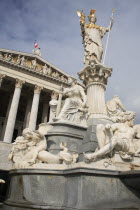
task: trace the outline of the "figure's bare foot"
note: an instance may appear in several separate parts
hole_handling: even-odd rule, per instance
[[[35,160],[34,159],[30,159],[28,162],[28,163],[33,164],[35,163]]]
[[[97,156],[93,153],[85,154],[84,152],[84,158],[87,160],[91,161],[95,159],[96,157]]]

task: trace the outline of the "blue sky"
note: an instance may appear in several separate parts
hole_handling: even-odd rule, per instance
[[[106,100],[110,99],[113,95],[119,95],[126,109],[135,111],[137,113],[136,122],[140,124],[140,84],[139,80],[140,76],[140,29],[139,25],[140,15],[140,0],[38,0],[0,0],[0,47],[13,50],[17,50],[25,52],[32,52],[33,43],[36,39],[42,51],[42,57],[71,75],[77,76],[77,74],[83,67],[83,51],[82,40],[80,34],[79,19],[76,14],[77,9],[83,10],[87,15],[91,9],[96,9],[97,23],[98,25],[108,27],[112,8],[115,8],[114,20],[114,24],[110,34],[110,37],[105,64],[113,68],[113,73],[108,82],[106,93]],[[106,35],[103,40],[104,47],[106,43]]]

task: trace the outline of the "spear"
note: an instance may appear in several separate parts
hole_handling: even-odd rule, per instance
[[[108,46],[109,39],[110,33],[111,28],[109,28],[108,35],[107,36],[107,40],[105,50],[103,61],[103,65],[105,62],[106,54]],[[111,17],[113,18],[114,11],[114,7],[112,10],[112,14]],[[110,21],[110,26],[111,24],[111,19]]]

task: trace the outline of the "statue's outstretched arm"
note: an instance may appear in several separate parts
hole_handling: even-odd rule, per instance
[[[110,25],[106,28],[106,32],[109,32],[111,29],[113,25],[114,21],[113,17],[111,17],[110,20]]]
[[[96,134],[98,142],[99,149],[100,149],[104,146],[106,141],[106,137],[105,126],[102,124],[98,124],[96,128]]]
[[[122,110],[123,111],[125,112],[126,110],[123,105],[121,101],[119,100],[121,99],[117,99],[117,103],[118,105]]]
[[[78,15],[80,18],[79,22],[80,20],[81,34],[81,35],[83,38],[84,40],[85,28],[85,14],[84,14],[82,10],[82,12],[78,11]]]
[[[101,157],[99,158],[103,157],[108,154],[116,147],[117,143],[117,141],[116,140],[112,140],[114,141],[110,142],[104,146],[99,150],[96,152],[92,153],[84,154],[85,159],[90,160],[91,160]]]

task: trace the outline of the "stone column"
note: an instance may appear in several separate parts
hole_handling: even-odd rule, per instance
[[[77,74],[79,74],[79,78],[82,80],[86,87],[87,93],[87,104],[89,108],[89,113],[91,118],[95,117],[96,118],[103,118],[108,115],[107,114],[106,106],[105,101],[105,91],[107,83],[108,77],[110,77],[112,72],[112,69],[104,66],[101,64],[95,64],[91,62],[90,65],[85,67],[82,71]]]
[[[16,118],[17,114],[18,106],[20,98],[21,91],[22,85],[26,82],[18,79],[16,79],[16,82],[15,89],[11,105],[8,118],[4,137],[4,142],[10,143],[12,142],[12,138],[15,125]]]
[[[5,76],[4,74],[0,74],[0,87],[1,87],[3,79]]]
[[[39,86],[35,85],[34,94],[32,105],[30,117],[29,123],[29,127],[31,130],[35,130],[36,129],[36,125],[38,110],[39,103],[40,93],[43,88]]]
[[[42,119],[42,123],[47,123],[48,115],[49,103],[46,98],[45,100],[44,98],[43,102],[43,106]]]
[[[31,112],[32,102],[32,96],[29,98],[28,99],[26,109],[24,121],[23,128],[27,128],[29,125],[30,116]]]
[[[102,83],[98,82],[89,84],[87,87],[87,104],[89,108],[89,112],[92,114],[107,114],[105,102],[105,87]]]

